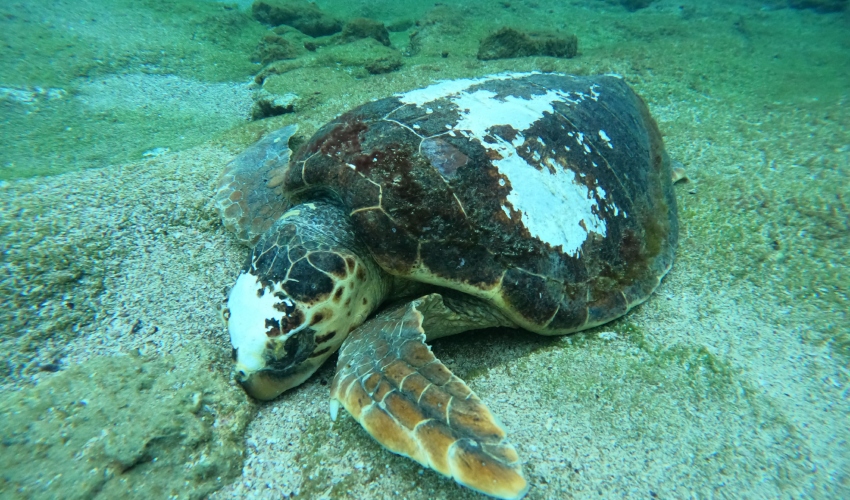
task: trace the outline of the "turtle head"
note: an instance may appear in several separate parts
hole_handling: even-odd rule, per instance
[[[340,346],[350,331],[362,323],[380,302],[384,294],[379,271],[368,265],[351,250],[356,243],[339,234],[340,226],[348,222],[333,215],[336,208],[315,204],[307,204],[291,209],[261,237],[227,297],[221,313],[227,324],[233,349],[236,379],[251,396],[260,399],[273,399],[281,393],[302,383],[320,367]]]
[[[263,280],[249,272],[242,272],[228,295],[222,314],[227,324],[233,349],[235,378],[252,397],[265,400],[274,398],[283,392],[302,383],[319,368],[328,357],[335,352],[344,337],[327,331],[328,324],[322,321],[321,313],[308,303],[298,301],[285,292],[280,283],[263,284]]]

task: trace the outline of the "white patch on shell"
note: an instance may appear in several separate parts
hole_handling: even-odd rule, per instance
[[[486,90],[470,92],[457,91],[457,85],[451,89],[458,93],[449,99],[459,108],[459,120],[454,129],[470,139],[475,139],[484,147],[497,153],[500,158],[492,163],[512,185],[507,200],[514,210],[521,213],[521,222],[533,236],[555,247],[560,246],[563,252],[575,257],[591,232],[606,236],[606,223],[593,210],[600,210],[592,190],[577,181],[574,171],[557,166],[552,174],[548,169],[539,170],[518,155],[518,150],[526,141],[521,133],[543,117],[544,112],[554,113],[553,103],[559,101],[580,102],[585,96],[579,97],[577,101],[563,92],[554,90],[526,99],[511,95],[495,100],[496,93]],[[492,126],[506,124],[518,132],[511,143],[497,136],[495,144],[483,141]],[[583,143],[584,135],[580,133],[577,142],[589,152],[588,146]],[[532,157],[538,162],[539,154],[535,151]],[[510,217],[507,207],[503,205],[502,210]],[[429,97],[437,99],[435,90]]]
[[[263,288],[257,276],[244,272],[239,275],[228,296],[227,306],[230,311],[228,326],[232,346],[237,350],[238,364],[248,371],[255,371],[265,367],[264,355],[268,338],[267,333],[270,327],[266,327],[266,319],[276,319],[279,323],[285,313],[276,309],[274,305],[282,301],[267,290],[259,297],[258,292]]]
[[[563,252],[575,257],[591,231],[604,237],[606,233],[606,223],[593,212],[594,207],[598,208],[596,202],[587,188],[577,182],[575,174],[572,170],[558,169],[554,175],[547,171],[542,171],[529,167],[521,157],[515,155],[496,162],[500,172],[511,180],[511,191],[507,199],[515,209],[522,213],[522,222],[532,235],[556,247],[561,246]]]
[[[577,136],[575,136],[577,143],[581,146],[582,146],[585,151],[585,154],[590,154],[591,150],[588,145],[584,142],[585,138],[585,137],[584,133],[578,131]],[[573,135],[571,134],[567,134],[571,136]]]
[[[420,106],[438,99],[457,94],[467,89],[472,86],[486,81],[516,79],[535,74],[539,74],[539,72],[527,72],[523,73],[504,73],[477,78],[467,79],[448,80],[440,81],[427,87],[396,95],[403,104],[412,104]],[[432,113],[431,109],[427,108],[425,113]]]
[[[603,130],[599,130],[598,134],[600,138],[604,141],[608,148],[613,149],[614,149],[610,139],[606,132]]]

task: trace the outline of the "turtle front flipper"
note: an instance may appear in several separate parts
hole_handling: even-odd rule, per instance
[[[288,142],[297,130],[297,125],[290,125],[269,134],[254,144],[228,163],[218,182],[214,199],[214,204],[219,213],[226,228],[234,232],[239,240],[246,244],[253,246],[264,232],[288,209],[289,205],[281,187],[291,154]]]
[[[433,354],[425,341],[422,309],[440,299],[439,295],[430,295],[383,313],[352,332],[341,349],[336,373],[331,388],[331,416],[335,421],[340,403],[379,442],[393,452],[410,457],[420,463],[454,479],[462,485],[498,498],[514,499],[523,497],[528,490],[515,449],[506,439],[506,434],[489,410],[464,382],[450,372]]]

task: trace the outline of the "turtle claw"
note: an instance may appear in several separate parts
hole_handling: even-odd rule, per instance
[[[337,419],[340,406],[340,402],[335,399],[330,399],[329,409],[331,420],[335,422]]]
[[[522,474],[518,455],[506,438],[506,434],[489,410],[464,382],[450,372],[432,353],[425,340],[422,324],[423,316],[417,307],[429,298],[425,297],[381,314],[352,332],[341,349],[337,370],[331,388],[331,414],[333,419],[340,404],[380,443],[393,452],[410,457],[421,464],[454,479],[463,485],[496,498],[517,499],[526,495],[528,485]]]
[[[689,182],[689,178],[683,164],[680,162],[673,160],[671,169],[672,175],[672,181],[674,184],[680,182]]]

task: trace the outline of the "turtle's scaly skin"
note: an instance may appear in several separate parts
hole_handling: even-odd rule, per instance
[[[390,450],[409,457],[473,489],[501,498],[519,498],[529,489],[521,471],[518,455],[490,411],[462,380],[452,374],[433,354],[425,342],[422,313],[418,310],[423,303],[442,301],[435,293],[382,313],[351,335],[351,339],[340,352],[337,371],[331,386],[332,418],[336,418],[335,402],[339,400],[346,409],[369,433]]]
[[[284,166],[281,160],[289,153],[278,144],[295,131],[287,129],[233,161],[224,175],[216,199],[225,224],[250,243],[267,227],[230,293],[225,307],[240,382],[253,396],[267,400],[304,381],[336,349],[343,346],[332,390],[332,417],[342,404],[379,442],[474,489],[499,498],[520,498],[527,490],[516,453],[491,413],[470,389],[435,358],[424,341],[473,329],[495,326],[519,327],[546,335],[565,334],[610,321],[649,297],[672,264],[677,240],[677,215],[669,161],[658,129],[643,101],[618,76],[579,77],[549,74],[506,74],[477,79],[445,82],[360,106],[321,128]],[[408,301],[365,320],[389,298]]]
[[[241,241],[247,244],[254,245],[262,234],[266,232],[288,208],[288,201],[283,192],[281,185],[291,154],[287,143],[297,129],[293,124],[271,133],[253,145],[228,164],[220,177],[214,201],[226,228],[234,232]]]

